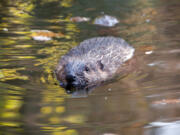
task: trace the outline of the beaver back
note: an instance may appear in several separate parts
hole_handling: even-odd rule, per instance
[[[117,68],[119,68],[121,64],[128,60],[133,56],[135,49],[131,46],[124,40],[122,38],[110,37],[95,37],[97,38],[92,38],[84,41],[80,43],[80,45],[70,50],[64,57],[66,57],[66,59],[73,60],[77,60],[77,59],[85,61],[89,61],[93,62],[100,61],[104,65],[106,69],[109,68],[109,70],[117,70]]]

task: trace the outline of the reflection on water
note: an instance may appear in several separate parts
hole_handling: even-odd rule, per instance
[[[145,133],[145,135],[176,135],[180,134],[180,129],[179,131],[180,123],[179,121],[174,121],[176,122],[154,122],[149,124],[153,127],[154,127],[153,129],[148,131],[148,132]]]
[[[179,115],[179,106],[180,102],[179,95],[180,82],[179,41],[180,37],[179,24],[180,19],[179,16],[180,4],[179,0],[170,1],[164,0],[154,0],[150,1],[142,0],[114,0],[110,1],[104,0],[95,1],[79,0],[43,0],[45,1],[33,0],[26,1],[20,0],[13,1],[7,0],[1,0],[0,3],[0,102],[0,134],[18,135],[21,134],[35,134],[39,135],[43,134],[64,135],[133,135],[165,135],[180,134]],[[83,40],[95,36],[106,36],[108,35],[122,37],[135,47],[139,63],[137,63],[137,70],[126,77],[118,81],[109,83],[99,87],[92,91],[88,97],[74,98],[70,95],[66,94],[64,90],[55,84],[57,83],[53,75],[53,71],[60,57],[64,54],[71,48]],[[95,18],[105,14],[116,17],[120,22],[113,27],[106,27],[94,25],[93,21]],[[90,21],[80,22],[72,21],[71,17],[79,17],[88,17]]]

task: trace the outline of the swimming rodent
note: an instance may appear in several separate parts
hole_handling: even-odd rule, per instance
[[[60,83],[61,86],[66,89],[67,93],[71,93],[74,91],[81,90],[85,90],[87,91],[92,88],[104,82],[113,78],[116,74],[116,73],[123,72],[127,69],[123,67],[124,63],[128,62],[134,55],[135,49],[131,46],[124,40],[122,38],[116,37],[112,37],[108,36],[110,37],[97,37],[85,40],[86,41],[81,42],[79,46],[77,46],[69,51],[68,53],[61,57],[59,63],[56,68],[55,72],[57,79]]]

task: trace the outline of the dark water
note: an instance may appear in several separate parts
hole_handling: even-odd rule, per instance
[[[180,30],[180,0],[174,0],[91,0],[30,0],[26,1],[22,0],[1,0],[0,3],[0,134],[3,135],[42,135],[46,134],[57,135],[180,135]],[[57,85],[52,73],[59,58],[71,48],[83,40],[91,37],[109,35],[122,37],[136,48],[137,56],[140,62],[136,65],[139,68],[121,80],[106,84],[95,89],[92,92],[88,97],[74,98],[70,95],[66,94],[64,90]],[[119,19],[120,23],[111,28],[93,25],[93,18],[103,15],[101,14],[106,14],[114,16]],[[92,20],[88,22],[73,22],[69,19],[76,16],[88,17]],[[32,38],[38,36],[42,36],[48,41],[39,41]],[[48,30],[51,32],[43,31],[39,32],[36,30]]]

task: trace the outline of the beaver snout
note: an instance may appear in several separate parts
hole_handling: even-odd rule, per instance
[[[76,79],[76,77],[71,75],[66,75],[65,80],[66,81],[61,82],[63,81],[59,81],[59,85],[64,88],[68,89],[72,89],[70,88],[77,86],[75,85]]]
[[[66,75],[65,80],[66,78],[66,85],[64,85],[64,89],[65,88],[67,93],[72,93],[77,90],[82,89],[84,89],[86,86],[87,85],[85,81],[80,79],[79,81],[78,77],[71,75]]]
[[[76,81],[76,77],[72,75],[67,75],[66,78],[67,83],[66,88],[68,90],[75,89],[73,88],[77,87]]]
[[[72,85],[75,80],[76,82],[76,77],[72,75],[68,75],[67,74],[66,79],[68,83],[72,83]]]

